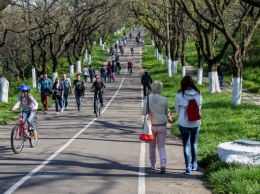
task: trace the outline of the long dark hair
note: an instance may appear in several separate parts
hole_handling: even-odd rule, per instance
[[[199,93],[200,95],[200,90],[196,87],[193,80],[191,76],[190,76],[187,75],[183,77],[180,84],[181,84],[181,89],[177,92],[182,92],[183,96],[185,91],[185,90],[192,89],[193,89]]]

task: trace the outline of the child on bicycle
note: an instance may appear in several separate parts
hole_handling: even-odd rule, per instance
[[[36,132],[35,127],[33,121],[35,120],[37,108],[38,108],[38,104],[31,94],[30,93],[30,87],[26,85],[22,85],[18,87],[18,91],[20,92],[20,96],[19,96],[17,101],[15,105],[11,109],[11,111],[15,111],[22,103],[23,112],[22,115],[23,119],[23,123],[25,123],[26,119],[31,128],[32,132],[33,130],[33,135],[36,139],[37,135],[37,130]]]
[[[100,80],[100,76],[96,76],[96,79],[94,83],[92,84],[91,91],[95,92],[94,95],[94,114],[96,113],[95,110],[95,100],[97,96],[97,95],[99,91],[99,97],[101,105],[101,107],[105,106],[103,104],[103,90],[104,92],[106,87],[104,83],[105,82],[103,82]]]

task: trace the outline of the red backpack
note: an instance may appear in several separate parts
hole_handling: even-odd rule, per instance
[[[199,108],[195,99],[190,99],[192,100],[188,100],[188,105],[186,110],[187,118],[188,116],[188,121],[196,121],[201,119],[200,112]]]

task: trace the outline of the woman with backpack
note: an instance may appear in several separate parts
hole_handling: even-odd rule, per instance
[[[191,170],[197,170],[197,142],[198,134],[200,129],[201,121],[200,116],[200,112],[202,104],[202,97],[199,90],[195,85],[193,80],[191,76],[184,76],[180,82],[181,88],[176,95],[175,102],[175,109],[178,114],[178,120],[179,130],[181,134],[183,143],[183,149],[186,168],[185,174],[191,174]],[[190,110],[189,104],[193,103],[194,102],[193,106],[194,110]]]

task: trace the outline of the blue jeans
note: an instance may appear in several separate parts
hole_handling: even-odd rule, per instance
[[[197,164],[197,151],[198,153],[197,145],[197,141],[198,135],[200,128],[201,127],[187,128],[179,125],[179,130],[181,134],[183,142],[183,148],[185,161],[186,167],[190,166],[192,164]]]
[[[36,111],[32,111],[29,113],[24,112],[22,113],[23,121],[24,124],[28,116],[28,120],[27,121],[31,128],[31,130],[35,130],[35,127],[33,122],[36,116]]]
[[[55,102],[55,106],[56,112],[58,112],[58,108],[59,106],[61,110],[62,108],[62,98],[59,96],[55,95],[55,100],[54,98]]]
[[[86,84],[87,82],[87,75],[83,75],[84,81]]]
[[[90,74],[90,80],[92,84],[93,82],[94,74]]]
[[[68,106],[68,98],[69,94],[68,93],[64,93],[62,102],[62,106],[63,108],[67,108]]]
[[[80,93],[76,91],[75,92],[75,96],[78,109],[80,109],[82,105],[82,95],[80,95]]]

